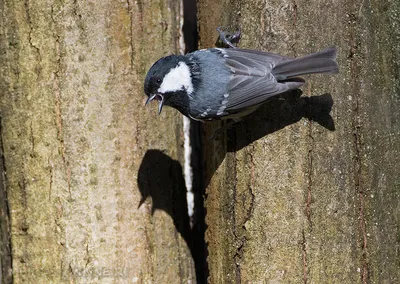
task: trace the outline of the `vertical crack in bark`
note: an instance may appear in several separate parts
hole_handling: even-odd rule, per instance
[[[306,284],[308,280],[308,274],[307,251],[307,243],[305,235],[305,231],[303,229],[302,234],[302,246],[303,258],[302,256],[303,264],[303,280],[304,284]]]
[[[361,258],[362,268],[360,272],[360,276],[362,284],[368,283],[369,277],[368,252],[367,247],[367,238],[364,211],[365,202],[364,189],[362,182],[362,164],[361,160],[362,144],[360,112],[360,88],[359,84],[360,70],[358,57],[358,53],[360,52],[360,43],[358,39],[359,36],[357,32],[358,26],[358,18],[356,14],[348,14],[350,30],[350,52],[349,56],[352,88],[355,96],[353,111],[353,119],[352,123],[353,133],[353,141],[355,156],[353,160],[354,168],[354,183],[355,191],[358,196],[359,206],[359,229],[361,236],[361,243],[362,251]]]
[[[136,8],[137,10],[134,15],[132,10],[130,14],[132,17],[137,14],[137,18],[132,18],[131,32],[130,36],[131,52],[132,50],[131,57],[133,69],[134,80],[137,80],[137,77],[141,77],[144,74],[146,74],[145,66],[144,62],[148,62],[148,59],[143,57],[146,53],[145,48],[147,47],[144,40],[145,34],[144,28],[145,26],[143,22],[144,7],[143,0],[138,0],[134,2],[135,6],[130,5],[131,9]],[[135,62],[139,62],[140,64],[135,65]],[[141,44],[137,44],[138,41]],[[132,25],[135,24],[135,27]],[[126,1],[132,1],[128,0]]]
[[[85,22],[82,18],[82,14],[79,11],[80,9],[79,5],[78,0],[74,0],[73,2],[73,6],[72,10],[73,14],[76,18],[76,24],[81,33],[80,36],[85,35],[86,31],[85,26]]]
[[[67,179],[68,191],[70,200],[72,200],[71,185],[71,171],[69,165],[67,168]]]
[[[133,14],[131,2],[130,1],[132,0],[126,0],[128,13],[129,14],[130,22],[130,37],[129,41],[130,47],[130,66],[131,70],[134,70],[134,55],[133,57],[134,52],[133,35],[133,25],[134,23],[133,18]]]
[[[24,171],[25,166],[26,165],[22,164],[21,176],[18,183],[20,195],[20,202],[22,209],[21,215],[16,225],[19,227],[21,236],[25,236],[22,242],[23,242],[21,250],[22,254],[18,259],[21,264],[22,264],[21,269],[26,270],[26,262],[29,257],[30,253],[27,248],[29,240],[25,237],[29,235],[28,229],[29,229],[28,221],[27,208],[28,207],[27,192],[26,185],[27,187],[27,182]]]
[[[31,155],[29,155],[33,158],[35,154],[34,155],[35,149],[35,144],[33,132],[33,123],[31,120],[30,127],[30,132],[31,148]]]
[[[297,0],[292,0],[292,11],[293,25],[293,29],[292,27],[291,32],[293,39],[293,43],[289,45],[292,52],[292,56],[294,57],[298,57],[296,55],[295,47],[297,43],[296,39],[297,37],[297,27],[298,11],[298,7],[296,1]]]
[[[359,205],[359,227],[362,237],[362,260],[361,283],[368,283],[369,273],[368,261],[367,240],[365,221],[364,212],[364,189],[361,180],[361,165],[362,167],[361,158],[361,141],[360,143],[361,136],[359,123],[360,123],[358,115],[358,101],[357,101],[356,113],[353,128],[354,126],[354,143],[355,153],[354,164],[355,186],[355,190],[358,195]]]
[[[364,202],[364,189],[361,180],[361,165],[362,167],[361,158],[361,136],[359,123],[360,123],[358,115],[358,101],[356,102],[357,106],[355,112],[356,112],[354,124],[354,143],[355,153],[354,164],[355,186],[355,190],[358,195],[359,205],[359,227],[362,237],[362,260],[361,283],[368,283],[369,273],[368,261],[367,238],[364,213],[365,200]]]
[[[49,195],[48,199],[50,202],[52,193],[53,177],[53,167],[51,163],[50,162],[50,158],[48,159],[49,175]]]
[[[91,260],[89,248],[89,242],[87,242],[86,245],[85,250],[85,254],[84,259],[86,259],[84,267],[85,269],[86,270]]]
[[[130,48],[130,64],[132,73],[133,81],[138,81],[142,76],[145,72],[145,63],[149,60],[144,57],[145,52],[144,48],[146,47],[143,39],[144,35],[143,14],[143,4],[142,0],[139,0],[132,2],[132,0],[126,0],[128,4],[127,8],[130,16],[130,42],[129,40]],[[135,131],[134,130],[134,135],[135,145],[140,149],[142,145],[140,141],[141,133],[141,124],[136,122],[132,127]],[[137,44],[137,41],[140,41],[140,44]]]
[[[52,73],[54,74],[53,87],[55,95],[55,110],[57,130],[57,138],[60,144],[60,151],[62,159],[65,165],[65,153],[63,137],[63,122],[61,112],[61,95],[60,78],[61,62],[60,39],[59,35],[54,31],[54,35],[56,46],[55,45],[57,58],[56,65],[56,70]],[[52,5],[51,18],[55,27],[57,24],[54,15],[54,10]]]
[[[254,157],[252,153],[256,152],[254,145],[252,145],[250,152],[249,150],[250,160],[250,171],[251,175],[250,180],[250,185],[248,188],[249,197],[251,197],[250,203],[248,208],[247,209],[246,215],[244,219],[243,225],[243,229],[246,230],[245,224],[251,219],[254,210],[254,206],[255,196],[253,192],[254,183],[255,179],[254,174],[255,176],[255,166]]]
[[[233,164],[233,176],[235,177],[233,181],[233,201],[232,199],[233,205],[232,211],[233,221],[233,234],[235,238],[234,243],[235,243],[239,241],[240,243],[236,250],[234,257],[235,265],[235,269],[236,283],[240,283],[241,281],[240,260],[242,256],[243,242],[243,240],[238,241],[239,237],[237,230],[236,210],[237,192],[237,173],[236,166],[237,168],[236,152],[232,153],[234,163]]]
[[[312,149],[309,149],[308,152],[308,180],[307,193],[306,210],[306,214],[309,226],[310,226],[310,230],[312,230],[311,209],[312,195],[312,172],[313,162],[312,153]],[[310,126],[309,127],[311,128],[312,123],[310,120],[309,124]],[[310,136],[311,140],[313,139],[311,135]]]
[[[9,284],[13,282],[12,267],[12,254],[11,233],[11,229],[10,210],[8,202],[7,193],[7,186],[6,165],[4,153],[3,134],[2,122],[2,118],[0,116],[0,203],[0,245],[0,253],[1,273],[0,271],[1,276],[0,279],[1,283]]]
[[[312,194],[312,181],[313,161],[313,156],[312,158],[313,150],[313,138],[311,133],[312,123],[313,122],[309,121],[309,135],[311,142],[310,148],[308,151],[308,181],[307,190],[306,209],[306,213],[308,224],[310,228],[310,231],[312,231],[312,220],[311,216],[312,210],[311,212]]]
[[[250,180],[250,184],[248,187],[248,197],[251,197],[249,206],[246,209],[246,214],[241,225],[242,230],[243,228],[242,235],[240,241],[240,245],[237,249],[235,258],[237,271],[236,276],[236,283],[241,283],[242,279],[241,278],[241,272],[240,261],[243,257],[245,247],[247,242],[247,238],[245,234],[246,230],[246,224],[251,218],[254,210],[254,206],[255,196],[253,192],[254,182],[255,181],[254,176],[254,172],[255,166],[253,153],[255,152],[254,145],[253,145],[248,153],[250,156],[250,174],[251,172]],[[235,224],[235,228],[238,226]]]
[[[306,210],[306,214],[308,222],[310,229],[311,232],[312,228],[311,209],[312,197],[312,182],[313,160],[313,156],[314,139],[312,133],[312,127],[313,125],[311,120],[309,120],[308,127],[308,136],[309,138],[308,147],[309,145],[307,161],[308,159],[308,178],[307,193]],[[307,92],[307,96],[310,97],[311,95],[311,82],[309,82],[308,85]],[[310,103],[309,107],[311,108],[312,106]],[[311,110],[308,111],[311,113]]]
[[[236,276],[236,283],[241,283],[241,273],[240,260],[242,259],[243,255],[243,250],[245,245],[247,241],[247,238],[244,236],[241,240],[240,246],[237,249],[235,255]]]
[[[76,277],[73,269],[71,263],[69,263],[68,269],[70,274],[72,277],[72,283],[76,283]]]
[[[236,215],[236,204],[238,196],[237,195],[237,161],[236,152],[231,153],[233,163],[232,164],[232,176],[234,177],[233,182],[233,192],[232,207],[231,212],[233,220],[233,230],[234,240],[233,242],[237,248],[233,258],[234,258],[235,270],[235,278],[236,283],[241,283],[241,271],[240,262],[242,255],[242,251],[245,240],[241,239],[237,230],[238,227]],[[234,145],[236,141],[236,136],[234,141],[230,142]]]
[[[53,35],[55,40],[56,60],[56,69],[53,73],[54,77],[53,84],[53,88],[55,96],[55,121],[57,128],[57,139],[59,142],[59,151],[61,155],[64,166],[66,169],[67,180],[68,186],[68,191],[70,199],[72,199],[71,190],[71,171],[69,166],[66,160],[65,153],[65,146],[63,136],[63,121],[62,117],[61,94],[61,84],[60,80],[61,66],[61,49],[60,36],[58,33],[56,28],[57,24],[56,18],[59,13],[55,14],[54,5],[51,8],[51,16],[52,22],[54,26],[54,31]]]
[[[21,174],[22,176],[22,180],[19,181],[18,184],[20,188],[21,194],[21,204],[23,207],[23,218],[21,226],[21,231],[22,229],[23,233],[27,233],[28,228],[27,221],[26,211],[27,207],[27,193],[26,186],[27,182],[25,178],[23,171]]]
[[[292,3],[293,7],[292,5],[293,9],[293,26],[296,27],[297,23],[297,5],[296,0],[293,0],[293,5]]]
[[[246,197],[250,197],[250,201],[247,208],[237,208],[236,205],[238,203],[237,188],[237,161],[236,152],[233,153],[234,157],[234,175],[235,177],[233,202],[234,206],[233,211],[234,227],[234,231],[233,231],[237,248],[234,256],[235,266],[236,283],[241,283],[242,281],[241,263],[243,256],[245,247],[247,242],[246,231],[246,223],[250,220],[254,210],[254,206],[255,196],[252,189],[254,185],[255,178],[254,177],[254,171],[255,167],[254,158],[251,153],[255,152],[254,146],[245,154],[250,155],[250,184],[248,187],[248,193]],[[240,214],[244,214],[243,222],[239,223],[236,217],[237,210],[245,210],[247,211]],[[247,204],[241,203],[243,207]]]
[[[312,177],[313,173],[313,157],[314,139],[312,133],[313,128],[313,124],[310,119],[308,122],[308,149],[307,160],[308,166],[307,164],[308,169],[307,174],[308,178],[307,183],[306,212],[307,222],[310,234],[311,234],[313,226],[312,223],[311,211],[312,195],[312,191],[313,181]],[[307,242],[305,230],[304,228],[302,231],[302,242],[303,264],[303,280],[305,284],[307,283],[308,279],[308,271],[307,246]],[[311,95],[311,82],[309,81],[307,85],[307,96],[310,97]],[[312,110],[310,109],[308,113],[312,113]],[[313,108],[310,103],[309,108]]]
[[[24,0],[25,14],[26,14],[27,22],[29,29],[28,36],[28,40],[31,47],[35,50],[37,63],[37,68],[35,68],[37,79],[40,75],[41,71],[40,65],[41,59],[40,49],[33,43],[32,38],[32,34],[34,30],[33,27],[30,11],[29,0]]]

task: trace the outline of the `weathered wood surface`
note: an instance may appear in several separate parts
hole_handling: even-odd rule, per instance
[[[400,98],[400,1],[222,1],[200,0],[199,5],[200,48],[213,47],[216,37],[215,27],[222,25],[231,29],[240,28],[243,35],[239,47],[265,50],[291,56],[300,56],[333,45],[337,46],[340,74],[333,76],[327,75],[307,76],[302,99],[292,95],[265,105],[249,118],[216,142],[207,139],[219,124],[205,127],[204,149],[207,193],[206,208],[209,278],[211,283],[400,283],[400,242],[399,238],[400,212]],[[326,115],[329,110],[329,97],[326,93],[331,94],[334,102],[331,113],[335,128],[332,132],[332,121]]]
[[[194,279],[193,262],[185,239],[189,221],[176,219],[180,207],[185,212],[185,196],[179,199],[183,204],[174,204],[182,184],[182,173],[179,162],[182,158],[181,115],[168,108],[158,117],[154,104],[144,109],[143,79],[147,70],[155,60],[164,55],[178,51],[180,6],[179,1],[21,1],[7,0],[0,2],[1,39],[0,52],[0,97],[1,135],[4,154],[1,161],[6,170],[4,183],[9,204],[2,206],[1,213],[10,218],[11,226],[4,230],[6,242],[10,236],[11,246],[3,243],[3,253],[11,248],[12,270],[9,264],[10,255],[2,257],[3,283],[34,283],[179,283]],[[138,210],[139,202],[152,194],[154,208],[147,200]],[[9,225],[6,219],[2,220],[2,230]],[[151,170],[156,168],[160,170],[156,175]],[[164,201],[158,204],[154,199]]]

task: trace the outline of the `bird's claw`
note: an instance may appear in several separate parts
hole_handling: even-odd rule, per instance
[[[216,28],[217,32],[219,33],[219,37],[217,41],[217,46],[220,39],[221,43],[222,41],[222,46],[227,47],[233,48],[237,48],[236,44],[239,42],[241,35],[241,33],[239,29],[235,32],[232,34],[222,31],[223,27],[222,28],[221,26]]]

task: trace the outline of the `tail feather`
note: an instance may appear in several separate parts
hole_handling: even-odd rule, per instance
[[[302,57],[288,60],[278,64],[272,69],[272,73],[276,78],[279,81],[298,76],[307,74],[320,73],[338,73],[339,69],[337,64],[335,60],[337,51],[335,47],[330,47],[318,52]]]

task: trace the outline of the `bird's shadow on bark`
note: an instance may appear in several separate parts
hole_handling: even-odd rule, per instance
[[[205,141],[204,151],[215,151],[211,153],[205,153],[204,157],[213,157],[213,161],[204,160],[205,168],[205,189],[212,176],[224,159],[227,152],[234,152],[267,135],[299,121],[304,117],[316,122],[332,132],[335,128],[333,118],[329,115],[334,102],[330,94],[324,94],[320,96],[306,97],[301,97],[302,92],[298,91],[287,93],[271,100],[241,122],[227,130],[227,135],[220,136],[214,141]],[[186,195],[187,191],[183,175],[181,164],[161,151],[152,149],[146,152],[139,169],[137,181],[141,196],[140,207],[150,196],[152,200],[152,214],[157,210],[161,210],[171,216],[177,231],[185,241],[190,251],[195,264],[197,283],[205,283],[205,274],[206,264],[204,263],[206,251],[204,244],[204,220],[198,220],[193,228],[190,225]],[[202,202],[195,199],[195,207],[200,211],[203,207]],[[210,130],[205,133],[211,134]]]
[[[318,124],[331,131],[335,130],[334,121],[330,114],[333,104],[333,100],[331,94],[327,93],[322,95],[309,97],[302,96],[302,90],[297,90],[285,93],[271,99],[254,112],[243,119],[242,121],[235,124],[226,131],[226,135],[219,135],[216,140],[210,140],[204,143],[213,144],[210,148],[209,144],[204,147],[205,150],[204,157],[214,157],[214,161],[210,163],[206,160],[205,163],[207,167],[205,185],[207,186],[213,174],[222,162],[227,152],[236,152],[265,136],[282,129],[289,125],[299,122],[302,118],[306,118]],[[223,153],[205,153],[208,151],[226,151]],[[205,130],[206,136],[213,132]]]
[[[291,92],[285,93],[269,101],[234,127],[228,131],[228,140],[233,138],[234,145],[229,142],[228,152],[237,151],[257,140],[267,135],[284,128],[299,121],[303,118],[316,122],[325,128],[331,131],[335,131],[334,121],[330,114],[333,104],[333,100],[331,95],[327,93],[319,96],[308,97],[302,96],[301,90],[296,90]]]
[[[164,153],[158,150],[152,149],[146,152],[140,166],[138,173],[137,181],[141,196],[139,207],[150,197],[152,201],[152,207],[151,211],[152,216],[156,210],[161,210],[167,213],[172,219],[175,227],[177,231],[185,241],[191,253],[195,266],[196,277],[197,283],[204,283],[204,268],[203,257],[204,249],[202,245],[204,236],[204,230],[196,225],[200,222],[194,222],[194,226],[191,228],[188,212],[188,207],[186,194],[187,192],[181,164]]]

